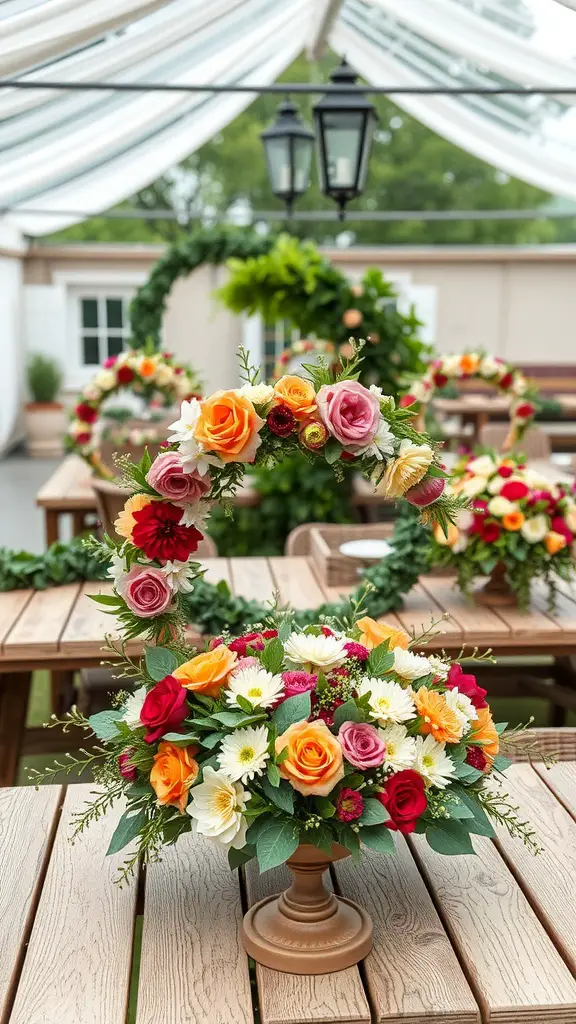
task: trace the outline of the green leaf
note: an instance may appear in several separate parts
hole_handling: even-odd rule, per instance
[[[468,829],[458,821],[442,819],[435,819],[433,824],[427,824],[425,835],[428,843],[433,850],[444,855],[451,855],[473,854],[474,852]]]
[[[237,694],[235,698],[236,703],[241,710],[250,715],[254,714],[254,708],[250,701],[241,695]]]
[[[271,784],[267,778],[261,779],[261,787],[267,798],[281,810],[288,814],[293,814],[294,808],[294,791],[288,782],[281,781],[277,787]]]
[[[465,802],[455,795],[454,798],[447,802],[447,809],[451,819],[458,820],[474,818],[474,812]]]
[[[173,672],[178,666],[178,660],[173,652],[163,647],[147,647],[145,650],[145,658],[146,668],[151,678],[156,682],[160,681]]]
[[[493,768],[498,771],[504,772],[512,764],[512,760],[504,755],[498,754],[494,759],[493,764]]]
[[[286,699],[277,707],[273,714],[273,720],[279,735],[282,735],[290,725],[308,719],[311,712],[311,697],[309,692],[305,692]]]
[[[293,821],[272,821],[258,836],[256,846],[258,862],[262,873],[284,863],[295,851],[299,842],[298,829]]]
[[[94,595],[88,595],[93,601],[104,606],[117,607],[121,606],[125,603],[120,598],[114,595],[96,594]]]
[[[269,782],[271,786],[276,788],[280,785],[281,777],[277,767],[273,762],[269,762],[267,769],[267,777]]]
[[[207,745],[206,742],[207,737],[205,737],[200,741],[198,737],[193,733],[184,734],[176,732],[170,732],[162,736],[162,740],[169,742],[177,746],[186,746],[201,742],[203,745]]]
[[[285,761],[289,755],[289,747],[285,746],[275,757],[275,764],[280,765]]]
[[[376,799],[366,799],[364,803],[364,808],[362,814],[359,819],[359,823],[363,826],[369,826],[381,824],[388,818],[384,807],[380,801]]]
[[[332,465],[339,460],[343,450],[343,446],[334,438],[330,438],[327,443],[324,449],[324,456],[328,465]]]
[[[307,841],[311,843],[327,853],[331,855],[334,838],[329,828],[321,825],[319,828],[311,830],[307,835]]]
[[[322,818],[328,819],[334,816],[336,812],[336,809],[333,803],[328,799],[324,797],[315,797],[313,800],[313,804],[315,809]]]
[[[284,650],[283,645],[280,639],[276,637],[267,642],[263,651],[260,652],[259,659],[262,665],[265,669],[273,674],[277,674],[281,672],[284,659]]]
[[[381,854],[395,854],[395,848],[394,840],[391,831],[384,825],[362,828],[360,835],[363,844]]]
[[[137,837],[146,821],[146,813],[142,810],[135,812],[127,810],[122,815],[111,838],[106,854],[107,856],[117,853]]]
[[[117,739],[119,734],[119,730],[116,723],[123,719],[123,712],[116,710],[106,710],[95,714],[89,717],[88,722],[96,736],[99,740],[106,741]]]
[[[347,788],[357,789],[361,787],[365,781],[364,776],[357,772],[350,766],[346,766],[351,768],[351,772],[346,774],[341,784],[342,789],[344,786]]]
[[[262,713],[247,715],[243,712],[225,711],[211,713],[211,719],[229,728],[237,728],[248,725],[261,720],[266,716]]]
[[[379,677],[391,669],[394,663],[394,654],[389,649],[389,641],[386,640],[371,651],[366,664],[366,674],[371,677]]]
[[[275,820],[272,815],[268,813],[261,813],[253,820],[246,833],[246,840],[248,845],[256,846],[259,835]]]
[[[363,717],[356,704],[354,698],[349,698],[335,710],[333,719],[334,729],[338,729],[343,723],[348,721],[353,722],[359,722],[363,721]]]
[[[508,722],[504,722],[502,723],[495,723],[495,729],[499,736],[500,735],[508,728]]]
[[[228,861],[231,870],[234,870],[245,864],[249,861],[254,858],[256,854],[256,850],[254,846],[247,845],[238,850],[232,847],[228,848]]]
[[[461,792],[461,800],[467,804],[473,814],[473,820],[466,820],[466,827],[470,833],[493,838],[496,834],[492,824],[486,812],[473,793],[463,789]]]
[[[224,737],[225,734],[216,730],[215,732],[209,733],[203,736],[200,742],[203,748],[210,750],[214,749],[221,741]]]

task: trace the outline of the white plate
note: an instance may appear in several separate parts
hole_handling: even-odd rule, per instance
[[[339,551],[343,554],[347,556],[358,558],[374,560],[379,560],[390,554],[394,549],[386,540],[372,539],[368,538],[348,541],[344,543],[339,547]]]

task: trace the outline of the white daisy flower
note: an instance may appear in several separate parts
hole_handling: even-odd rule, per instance
[[[444,661],[439,657],[435,655],[430,655],[428,658],[430,669],[439,680],[445,681],[448,677],[450,665]]]
[[[237,706],[237,696],[245,697],[254,707],[268,708],[273,705],[282,694],[284,689],[281,675],[274,675],[258,665],[239,670],[230,676],[226,693],[226,700],[230,705]]]
[[[502,517],[517,511],[517,504],[497,494],[488,504],[488,512],[495,517]]]
[[[453,762],[445,753],[445,743],[438,743],[431,734],[425,737],[419,736],[415,739],[416,747],[414,768],[425,780],[428,784],[444,790],[456,773]]]
[[[183,510],[179,525],[193,526],[205,534],[207,531],[206,523],[210,516],[213,502],[209,501],[200,501],[181,505]]]
[[[462,693],[456,688],[445,691],[444,697],[447,705],[453,710],[462,727],[462,734],[465,735],[470,729],[470,725],[472,721],[478,718],[478,713],[469,697]]]
[[[147,693],[146,687],[142,686],[129,695],[124,705],[123,721],[132,731],[141,727],[140,715]]]
[[[475,475],[489,477],[496,472],[496,465],[493,459],[488,455],[483,455],[475,458],[470,461],[467,466],[467,470]]]
[[[172,432],[168,439],[172,442],[178,442],[185,441],[192,437],[200,414],[201,406],[201,401],[194,398],[181,402],[180,418],[170,425],[167,429]]]
[[[245,384],[239,389],[237,389],[237,393],[245,397],[255,405],[262,406],[267,404],[273,399],[275,394],[273,386],[263,383],[259,383],[254,385],[250,384]]]
[[[116,586],[121,577],[126,574],[126,559],[115,551],[110,555],[110,564],[107,573],[108,577],[113,580],[115,586]]]
[[[161,567],[161,571],[166,575],[168,583],[175,593],[191,593],[194,588],[193,580],[195,571],[193,567],[192,563],[175,560],[173,561],[168,561]]]
[[[245,844],[247,824],[243,814],[251,794],[245,790],[239,782],[234,783],[223,771],[217,771],[208,765],[203,771],[203,782],[192,789],[192,798],[187,807],[188,812],[194,820],[197,833],[217,840],[226,846],[241,849]]]
[[[390,431],[388,422],[381,415],[377,431],[370,445],[356,451],[356,455],[367,455],[375,458],[379,460],[383,460],[384,456],[390,456],[394,454],[394,434]]]
[[[345,648],[346,639],[341,637],[308,634],[293,632],[285,642],[284,648],[287,658],[295,665],[309,665],[320,669],[324,671],[331,668],[341,665],[347,656]]]
[[[393,671],[403,679],[411,681],[429,674],[431,670],[428,658],[413,653],[396,646],[393,651],[394,655],[394,662]]]
[[[250,726],[237,730],[223,739],[218,759],[221,768],[232,782],[240,780],[246,782],[253,779],[255,775],[262,775],[270,756],[268,749],[269,740],[267,726]]]
[[[379,735],[386,745],[386,756],[383,767],[396,772],[411,768],[414,764],[416,748],[415,739],[408,735],[406,727],[399,724],[389,724],[383,729],[379,731]]]
[[[500,373],[502,369],[502,364],[497,361],[493,356],[487,355],[482,360],[480,364],[480,372],[481,376],[488,379]]]
[[[479,495],[486,489],[488,480],[487,476],[474,475],[463,481],[459,489],[460,493],[464,494],[467,498],[473,498]]]
[[[506,482],[506,479],[499,474],[497,474],[489,480],[487,487],[488,493],[495,495],[499,494],[502,488]]]
[[[526,519],[520,528],[520,532],[524,539],[530,544],[534,544],[542,541],[549,529],[548,518],[543,514],[538,514],[530,519]],[[570,523],[566,516],[569,528]],[[576,526],[576,520],[574,525]]]
[[[416,717],[415,705],[409,693],[398,682],[366,677],[361,680],[357,688],[358,695],[362,696],[370,692],[369,709],[370,716],[378,721],[380,725],[385,726],[389,723],[401,723],[412,719]]]

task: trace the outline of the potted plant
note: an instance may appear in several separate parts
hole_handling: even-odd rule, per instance
[[[62,384],[62,375],[58,363],[52,358],[41,353],[33,353],[29,359],[27,367],[27,382],[32,401],[26,404],[25,416],[28,452],[30,456],[45,458],[63,455],[63,439],[66,427],[66,419],[63,405],[56,400]]]

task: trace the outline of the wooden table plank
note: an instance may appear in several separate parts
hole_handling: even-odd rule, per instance
[[[34,594],[33,590],[18,590],[0,593],[0,645],[15,625],[26,606]]]
[[[576,1018],[576,982],[535,915],[524,895],[491,841],[480,837],[473,838],[477,856],[446,857],[432,851],[423,837],[416,836],[410,840],[457,954],[486,1017],[493,1024],[571,1024]]]
[[[571,817],[529,764],[514,764],[507,772],[506,788],[522,808],[522,815],[533,823],[542,852],[536,856],[517,839],[512,839],[506,830],[498,829],[498,845],[514,875],[551,938],[574,973],[576,973],[576,823]]]
[[[253,1024],[253,1014],[247,958],[240,943],[239,930],[242,914],[238,876],[229,869],[224,850],[213,841],[187,833],[175,846],[164,849],[161,863],[152,864],[147,868],[137,1018],[137,1024],[182,1024],[186,1022],[209,1022],[213,1024]]]
[[[37,494],[36,501],[37,506],[63,512],[79,509],[93,510],[97,508],[95,495],[91,483],[92,474],[88,466],[81,457],[75,454],[71,454],[66,457],[40,489]]]
[[[532,605],[528,610],[522,611],[515,607],[506,607],[495,609],[496,613],[509,628],[513,638],[514,642],[520,642],[525,638],[529,638],[531,644],[551,642],[552,643],[563,640],[563,635],[560,626],[545,613],[538,609],[537,605]]]
[[[262,557],[234,557],[230,561],[232,588],[235,595],[243,597],[247,600],[253,600],[263,603],[272,599],[275,586],[274,580],[267,559]]]
[[[202,566],[205,570],[204,581],[215,585],[223,579],[232,590],[232,578],[230,564],[230,559],[221,557],[223,558],[207,558],[201,560]]]
[[[409,632],[422,632],[422,627],[426,628],[432,621],[436,621],[443,616],[444,611],[434,599],[432,585],[429,592],[422,584],[418,583],[404,597],[404,607],[396,612],[403,628]],[[441,647],[443,638],[446,644],[460,644],[462,640],[462,630],[452,618],[443,618],[437,629],[442,631],[443,636],[436,638],[435,645]],[[432,580],[428,576],[427,581]]]
[[[64,630],[73,609],[80,590],[79,584],[67,584],[60,587],[49,588],[44,591],[37,591],[26,606],[18,620],[5,639],[3,647],[4,655],[11,658],[26,658],[33,652],[34,656],[53,656],[58,652],[60,637]]]
[[[554,610],[548,611],[548,589],[543,580],[537,580],[532,583],[531,594],[531,607],[550,618],[562,631],[563,635],[562,639],[576,641],[576,593],[572,598],[559,591],[556,595],[556,602]]]
[[[324,601],[323,591],[318,583],[309,559],[302,556],[280,557],[270,557],[269,562],[274,578],[276,587],[279,591],[281,602],[289,604],[296,609],[306,609],[316,607]]]
[[[469,645],[490,646],[495,640],[504,641],[509,640],[511,635],[510,629],[497,614],[490,609],[472,603],[455,587],[455,578],[425,575],[420,578],[420,583],[445,613],[447,611],[461,629],[464,641]]]
[[[334,974],[300,976],[279,972],[257,965],[256,971],[262,1024],[339,1024],[344,1021],[348,1024],[367,1024],[371,1020],[369,1008],[358,969],[354,967]],[[256,862],[250,862],[246,867],[246,883],[249,906],[261,899],[286,889],[291,882],[290,871],[285,867],[259,874]]]
[[[124,1024],[128,1000],[137,887],[135,883],[119,888],[113,881],[126,851],[106,859],[104,854],[121,813],[120,806],[92,824],[73,846],[69,841],[71,813],[83,810],[90,793],[90,786],[74,785],[68,789],[18,989],[10,1024]]]
[[[50,852],[62,790],[59,786],[41,788],[37,793],[32,787],[0,789],[0,1020],[7,1018],[13,987],[16,983],[39,893],[45,865]]]
[[[87,581],[82,585],[60,639],[59,650],[62,657],[67,659],[93,657],[108,660],[111,656],[104,648],[105,637],[108,633],[113,638],[119,636],[115,617],[105,612],[102,606],[90,599],[91,594],[112,594],[112,582],[96,581]],[[127,643],[126,651],[130,654],[138,654],[142,648],[142,642],[138,638]]]
[[[364,848],[360,865],[344,860],[335,865],[337,883],[342,894],[356,900],[367,909],[374,923],[375,946],[364,963],[365,976],[374,1013],[374,1024],[415,1024],[424,1020],[441,1024],[473,1024],[480,1019],[478,1007],[405,841],[396,836],[396,857],[384,857]]]
[[[548,787],[556,796],[574,818],[576,818],[576,762],[559,762],[548,769],[541,764],[534,762],[534,768]]]

